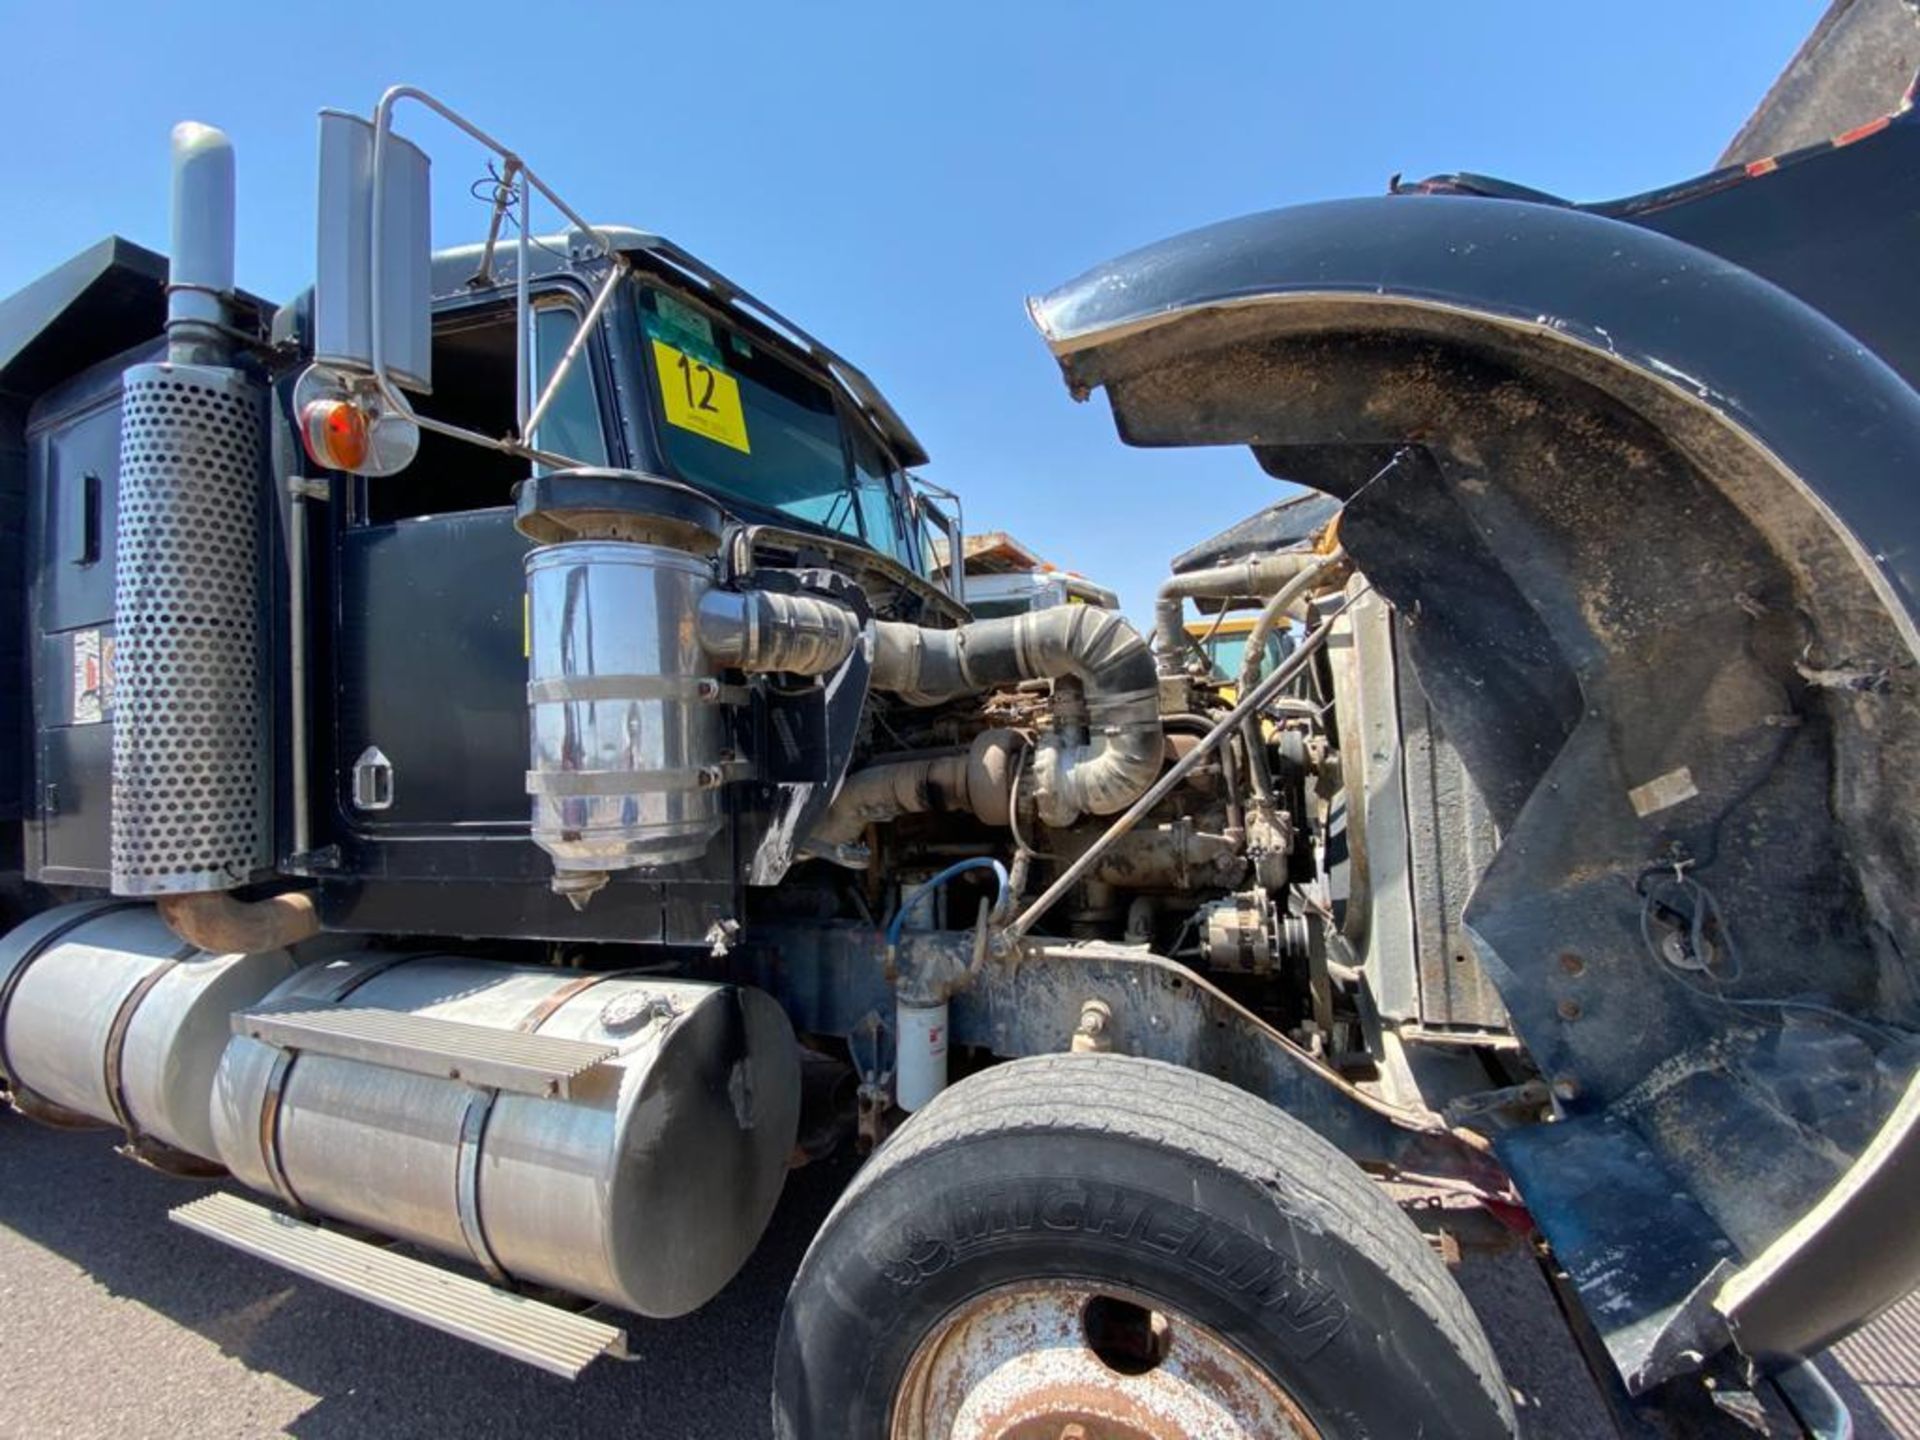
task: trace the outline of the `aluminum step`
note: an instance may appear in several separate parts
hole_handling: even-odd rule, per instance
[[[473,1085],[544,1097],[570,1098],[579,1079],[618,1053],[617,1046],[507,1030],[381,1009],[335,1005],[324,1001],[292,1000],[235,1013],[232,1023],[234,1032],[279,1048],[350,1059],[401,1071],[462,1081]]]
[[[173,1209],[169,1219],[195,1232],[434,1329],[570,1380],[603,1354],[625,1355],[626,1336],[620,1329],[411,1259],[222,1192],[212,1194]]]
[[[1852,1408],[1858,1440],[1920,1440],[1920,1290],[1915,1291],[1838,1344],[1816,1363],[1836,1384]]]

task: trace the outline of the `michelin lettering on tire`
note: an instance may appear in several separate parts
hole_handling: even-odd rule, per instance
[[[1285,1328],[1289,1354],[1303,1361],[1319,1351],[1348,1322],[1348,1306],[1334,1291],[1267,1246],[1229,1226],[1163,1199],[1096,1182],[1050,1183],[1039,1193],[998,1182],[950,1192],[941,1206],[941,1225],[927,1230],[913,1225],[900,1233],[891,1249],[868,1256],[876,1269],[897,1287],[909,1288],[944,1271],[1002,1236],[1046,1232],[1095,1236],[1141,1247],[1189,1264],[1210,1287],[1228,1299],[1256,1307]]]

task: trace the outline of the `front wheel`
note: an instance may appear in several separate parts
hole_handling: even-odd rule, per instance
[[[1354,1164],[1297,1121],[1223,1082],[1161,1062],[1098,1054],[1042,1057],[1003,1064],[954,1086],[913,1117],[856,1178],[810,1246],[786,1303],[775,1358],[774,1425],[784,1440],[987,1440],[1124,1440],[1182,1437],[1511,1437],[1513,1410],[1486,1339],[1458,1288],[1415,1228]]]

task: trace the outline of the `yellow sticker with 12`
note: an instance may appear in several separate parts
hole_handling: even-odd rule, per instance
[[[745,453],[750,453],[748,433],[737,379],[724,371],[659,339],[651,341],[667,422]]]

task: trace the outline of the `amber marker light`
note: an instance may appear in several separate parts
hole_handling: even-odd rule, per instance
[[[316,464],[329,470],[356,471],[366,464],[369,451],[369,426],[365,412],[349,401],[334,398],[311,401],[302,412],[302,434],[306,450]]]

